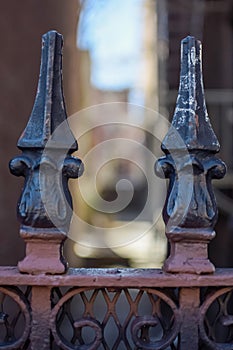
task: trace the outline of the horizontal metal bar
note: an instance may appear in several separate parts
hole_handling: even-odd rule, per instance
[[[215,286],[219,286],[223,287],[228,286],[233,286],[233,268],[216,269],[215,274],[206,275],[184,274],[172,274],[166,273],[159,269],[100,269],[70,268],[66,274],[62,275],[46,275],[42,274],[36,275],[21,274],[16,267],[0,267],[0,285],[10,285],[53,286],[71,286],[96,288],[103,287],[139,288],[146,287],[158,288],[175,287],[194,287]]]

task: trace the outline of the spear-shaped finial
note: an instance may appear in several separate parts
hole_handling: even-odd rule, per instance
[[[19,149],[32,148],[30,147],[44,149],[49,139],[50,141],[49,146],[55,148],[60,148],[69,149],[73,151],[77,150],[77,143],[68,125],[62,86],[62,52],[63,40],[62,35],[54,31],[50,31],[42,36],[42,44],[41,65],[37,93],[33,109],[27,125],[18,142]],[[58,137],[58,134],[54,132],[58,126],[62,124],[62,137]],[[56,138],[52,143],[51,136],[53,140],[53,134]]]
[[[220,178],[224,176],[226,170],[223,162],[215,157],[215,153],[219,151],[219,144],[208,117],[205,103],[202,76],[201,59],[201,43],[193,37],[186,37],[181,44],[181,68],[179,92],[175,111],[171,126],[162,143],[162,149],[166,155],[156,163],[156,171],[158,175],[163,174],[170,179],[170,183],[163,212],[163,216],[166,226],[166,234],[169,240],[171,247],[170,257],[165,261],[164,268],[167,272],[209,273],[214,271],[214,267],[208,259],[207,250],[207,244],[215,235],[214,228],[217,218],[217,207],[211,183],[212,178]]]
[[[167,152],[175,149],[200,150],[207,150],[215,152],[219,152],[219,143],[210,123],[206,107],[203,84],[202,71],[202,43],[191,36],[189,36],[181,41],[181,59],[180,82],[179,91],[175,111],[172,122],[172,126],[168,132],[162,143],[162,150],[167,153]],[[177,138],[177,131],[182,139],[181,143]]]
[[[15,176],[25,176],[25,184],[18,205],[18,217],[21,224],[20,235],[27,242],[26,257],[18,266],[21,272],[38,273],[60,273],[65,271],[66,267],[62,254],[62,244],[68,232],[72,213],[72,200],[68,185],[68,179],[80,177],[82,170],[82,162],[70,154],[77,149],[77,143],[68,125],[62,88],[62,36],[54,31],[50,31],[42,37],[42,52],[40,72],[37,94],[32,112],[27,125],[18,142],[18,146],[22,151],[22,155],[14,158],[10,163],[10,170]]]

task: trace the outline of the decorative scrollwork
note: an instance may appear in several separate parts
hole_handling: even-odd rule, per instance
[[[137,289],[117,288],[113,289],[101,288],[92,290],[89,288],[72,288],[62,296],[60,289],[54,289],[53,299],[55,302],[51,317],[50,324],[55,343],[65,350],[97,349],[101,344],[104,348],[113,349],[118,349],[122,342],[128,350],[136,346],[142,349],[176,349],[175,343],[179,333],[180,323],[180,314],[176,303],[172,300],[172,296],[159,290],[151,289]],[[84,333],[87,326],[89,328],[89,332]],[[153,331],[149,330],[152,326]],[[56,304],[57,297],[59,300]]]
[[[22,150],[23,154],[12,159],[10,163],[10,170],[13,175],[25,177],[25,184],[18,205],[18,218],[24,230],[30,228],[31,232],[37,232],[34,228],[53,229],[54,227],[63,232],[67,233],[68,231],[72,214],[72,200],[68,186],[68,182],[69,178],[77,178],[82,174],[83,168],[81,160],[70,155],[79,147],[69,127],[65,106],[62,88],[62,52],[63,40],[61,35],[54,31],[50,31],[43,36],[42,41],[42,50],[40,74],[37,93],[33,109],[27,125],[18,142],[18,148]]]
[[[17,349],[21,348],[26,349],[26,347],[22,347],[29,341],[29,336],[31,325],[31,317],[29,304],[25,296],[22,291],[15,287],[0,287],[0,349],[9,350]]]
[[[82,330],[84,327],[88,327],[95,331],[95,337],[93,341],[89,344],[88,345],[84,345],[84,341],[82,338],[82,342],[83,344],[82,349],[94,350],[98,348],[98,347],[101,343],[103,335],[102,336],[102,331],[101,326],[98,321],[94,320],[90,318],[83,318],[83,319],[75,321],[74,324],[74,326],[78,333],[80,333],[80,339]]]
[[[200,336],[203,342],[208,345],[209,349],[220,350],[227,350],[233,349],[233,289],[229,287],[230,288],[223,288],[219,290],[213,292],[208,295],[205,300],[201,307],[200,314],[199,328],[200,330]]]
[[[160,299],[157,299],[156,304],[158,303],[157,307],[155,307],[152,316],[140,316],[136,317],[132,323],[131,327],[132,337],[135,345],[141,349],[146,350],[166,349],[177,337],[179,332],[180,322],[180,318],[178,310],[175,304],[170,297],[159,291],[147,290],[148,293],[154,294]],[[150,336],[150,328],[155,328],[154,335]]]

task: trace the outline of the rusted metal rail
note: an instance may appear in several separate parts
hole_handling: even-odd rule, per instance
[[[216,204],[211,183],[212,178],[222,178],[225,173],[225,164],[215,156],[220,146],[210,124],[205,105],[201,68],[201,44],[194,37],[187,37],[182,42],[180,88],[172,124],[161,146],[165,154],[155,165],[156,174],[168,177],[170,182],[163,213],[166,226],[166,233],[171,247],[170,256],[165,262],[163,270],[149,269],[68,269],[62,253],[62,246],[68,230],[72,211],[72,202],[67,183],[69,178],[77,178],[83,171],[82,162],[70,154],[77,149],[77,144],[67,123],[62,90],[61,60],[62,38],[57,32],[49,32],[43,38],[41,69],[37,95],[33,110],[27,126],[18,143],[22,155],[16,157],[9,163],[13,175],[25,177],[25,184],[18,206],[18,216],[21,223],[20,235],[26,242],[26,257],[15,267],[0,267],[0,349],[30,349],[34,350],[63,349],[168,349],[176,350],[219,349],[233,349],[233,269],[215,269],[208,257],[207,249],[208,243],[215,235],[214,228],[217,218]]]

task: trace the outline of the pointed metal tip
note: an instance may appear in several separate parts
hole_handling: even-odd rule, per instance
[[[55,36],[57,35],[61,37],[62,37],[62,34],[61,34],[55,30],[51,30],[47,32],[41,37],[56,35]]]
[[[219,151],[219,144],[208,117],[205,101],[202,74],[201,49],[201,42],[197,40],[192,36],[188,36],[181,41],[181,59],[180,82],[179,91],[177,99],[176,107],[172,122],[172,127],[163,141],[162,146],[162,150],[185,148],[191,150],[197,149],[208,150],[215,152]],[[174,143],[175,136],[174,131],[178,132],[183,142]]]
[[[73,150],[77,150],[77,144],[73,135],[68,125],[62,86],[62,53],[63,39],[62,35],[53,30],[44,34],[42,38],[42,48],[40,74],[36,98],[32,112],[27,125],[23,133],[18,142],[18,147],[22,149],[25,148],[38,148],[43,149],[53,134],[54,148],[69,148]],[[53,131],[64,122],[64,135],[59,141]]]
[[[44,34],[43,33],[42,39],[42,43],[43,43],[48,40],[52,40],[56,39],[60,40],[63,45],[63,38],[62,34],[58,33],[56,30],[52,30],[50,31],[49,31]]]
[[[201,41],[197,40],[194,36],[188,36],[181,40],[181,70],[182,72],[183,68],[187,69],[184,66],[188,64],[187,57],[188,55],[190,64],[189,71],[191,68],[191,66],[195,66],[196,64],[195,59],[199,59],[201,62],[201,48],[202,46]]]
[[[189,42],[198,41],[194,36],[189,35],[187,36],[181,40],[181,43],[185,43]]]
[[[191,64],[195,65],[195,58],[199,58],[201,61],[201,45],[202,47],[201,41],[197,40],[194,36],[188,36],[181,40],[181,68],[182,70],[182,65],[187,64],[185,57],[186,56],[190,55],[191,60]]]
[[[54,51],[54,55],[57,53],[61,54],[62,53],[63,41],[63,37],[61,34],[54,30],[50,30],[52,31],[49,31],[42,36],[42,53],[43,55],[43,50],[50,50]]]

